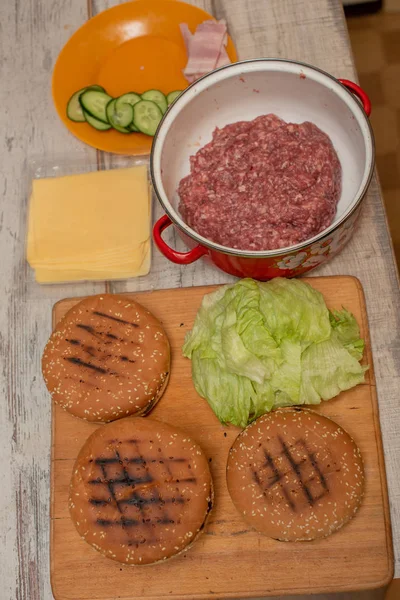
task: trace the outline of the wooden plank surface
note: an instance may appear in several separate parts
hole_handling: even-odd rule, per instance
[[[52,68],[59,52],[69,37],[89,17],[87,0],[8,0],[0,3],[0,115],[2,168],[0,174],[0,253],[2,264],[0,287],[0,343],[2,363],[0,385],[3,401],[0,406],[0,448],[2,455],[1,472],[3,488],[0,500],[1,563],[4,567],[1,596],[6,600],[48,600],[51,596],[49,577],[49,500],[50,407],[39,370],[41,352],[50,330],[49,316],[53,302],[66,296],[88,294],[106,288],[103,284],[41,288],[35,284],[24,260],[25,216],[28,181],[27,169],[29,161],[36,156],[45,164],[70,156],[85,163],[96,161],[96,153],[73,138],[59,121],[52,105],[50,86]],[[398,391],[400,387],[400,297],[394,261],[378,184],[374,179],[365,203],[358,230],[348,247],[329,264],[317,270],[315,274],[354,274],[362,281],[366,296],[386,459],[395,548],[396,574],[400,576],[400,414],[398,408]],[[341,6],[337,0],[197,0],[195,4],[226,18],[240,57],[279,56],[307,61],[341,77],[356,78]],[[181,268],[171,264],[154,251],[153,267],[149,277],[111,286],[114,291],[155,289],[226,282],[229,277],[200,263]],[[103,0],[89,1],[94,14],[118,2]],[[100,155],[100,166],[107,168],[116,161]],[[159,216],[162,210],[157,206],[154,215]],[[356,595],[350,594],[346,599],[355,600]]]
[[[49,460],[51,421],[49,408],[39,370],[40,357],[45,339],[49,332],[49,315],[54,301],[62,296],[103,291],[104,284],[64,287],[46,289],[36,286],[25,260],[25,219],[29,182],[29,164],[36,156],[43,164],[58,160],[58,156],[69,155],[85,164],[97,158],[95,153],[66,133],[52,106],[50,81],[53,65],[62,46],[87,17],[86,3],[74,0],[52,1],[8,1],[0,3],[0,127],[1,131],[0,214],[1,296],[0,309],[1,355],[0,386],[2,400],[0,404],[0,434],[1,467],[0,520],[2,579],[0,597],[5,600],[39,600],[51,598],[49,578]]]
[[[366,494],[357,517],[340,531],[326,539],[310,543],[286,544],[269,539],[248,527],[234,507],[227,490],[225,476],[227,453],[240,428],[222,426],[206,402],[196,394],[191,379],[191,362],[182,356],[181,350],[186,332],[190,330],[203,296],[215,288],[193,287],[142,293],[133,296],[161,320],[170,341],[172,359],[170,381],[164,396],[151,413],[151,417],[176,425],[190,434],[201,446],[210,460],[215,492],[215,505],[204,534],[192,549],[165,563],[133,569],[135,584],[132,588],[132,569],[103,557],[79,537],[69,516],[68,507],[68,487],[75,459],[83,443],[98,425],[78,420],[58,407],[53,407],[51,578],[56,600],[71,598],[82,600],[108,600],[115,596],[132,600],[147,598],[154,600],[219,597],[224,598],[239,598],[303,593],[311,588],[316,592],[338,592],[380,587],[392,580],[393,560],[388,502],[373,367],[369,372],[365,383],[318,407],[318,411],[334,419],[352,435],[362,452],[366,473]],[[365,361],[372,366],[367,317],[363,293],[359,281],[351,277],[310,278],[310,283],[323,293],[330,308],[345,307],[355,315],[366,343]],[[73,299],[57,303],[52,314],[54,326],[77,301]]]

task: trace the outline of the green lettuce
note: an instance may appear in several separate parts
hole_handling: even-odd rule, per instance
[[[232,285],[224,286],[205,296],[196,317],[192,331],[187,334],[182,353],[192,360],[192,374],[195,387],[200,396],[206,399],[221,422],[244,427],[251,421],[274,408],[299,404],[317,404],[324,400],[328,400],[343,391],[363,382],[366,368],[360,365],[364,347],[356,320],[347,310],[328,311],[322,294],[303,281],[277,278],[265,283],[244,279]]]
[[[360,339],[360,333],[358,325],[353,315],[343,308],[341,311],[330,311],[330,322],[335,335],[340,343],[347,349],[352,356],[358,360],[361,360],[363,355],[365,345],[364,340]]]

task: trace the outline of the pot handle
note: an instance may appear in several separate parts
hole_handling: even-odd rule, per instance
[[[153,228],[153,234],[154,240],[158,248],[165,257],[174,263],[183,265],[193,263],[204,255],[208,253],[208,251],[205,247],[198,245],[188,252],[182,253],[171,248],[162,238],[162,232],[173,223],[167,215],[163,215],[155,224]]]
[[[363,106],[365,113],[369,117],[371,113],[371,102],[368,95],[366,93],[360,86],[353,82],[349,80],[343,79],[338,79],[339,82],[359,98]]]

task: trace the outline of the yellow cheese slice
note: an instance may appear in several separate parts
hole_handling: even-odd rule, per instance
[[[146,165],[127,169],[95,172],[65,177],[34,180],[31,199],[28,244],[28,257],[33,260],[51,256],[84,257],[121,247],[127,247],[145,240],[150,236],[150,222],[149,195]]]
[[[150,267],[150,196],[147,167],[143,165],[125,169],[120,169],[54,178],[34,180],[30,204],[27,247],[27,259],[31,266],[36,269],[36,280],[45,282],[88,279],[121,278],[143,275]]]
[[[149,239],[148,241],[135,248],[130,257],[125,259],[119,260],[116,259],[111,261],[107,260],[101,261],[88,261],[72,263],[72,262],[60,264],[47,263],[43,262],[35,266],[36,269],[56,271],[54,270],[71,271],[98,271],[111,270],[126,271],[128,270],[133,271],[138,268],[139,268],[145,259],[146,255],[150,253],[151,244]]]
[[[30,265],[34,268],[41,267],[51,269],[71,269],[69,270],[79,269],[83,267],[88,268],[101,268],[105,266],[110,267],[125,264],[130,264],[139,260],[142,255],[146,252],[150,245],[150,239],[149,239],[136,246],[133,246],[127,251],[118,252],[118,250],[111,254],[100,254],[95,257],[74,259],[52,260],[31,261]]]
[[[142,262],[131,269],[126,269],[122,267],[118,268],[101,270],[81,270],[83,269],[70,270],[60,269],[56,270],[41,268],[35,269],[35,278],[38,283],[56,283],[74,281],[103,280],[120,280],[135,277],[145,276],[149,273],[151,261],[151,251],[149,245],[147,251],[143,256]]]

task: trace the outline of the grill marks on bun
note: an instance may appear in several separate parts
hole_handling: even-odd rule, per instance
[[[109,421],[133,414],[146,414],[160,398],[166,386],[170,368],[170,349],[166,334],[158,320],[141,305],[123,296],[105,294],[87,298],[71,309],[56,327],[45,348],[42,361],[43,374],[47,386],[55,402],[76,416],[91,421]]]
[[[129,417],[101,427],[90,436],[77,458],[71,482],[69,503],[71,516],[80,535],[98,551],[112,559],[129,564],[147,564],[164,560],[186,549],[197,537],[203,529],[212,505],[212,483],[207,460],[199,446],[184,433],[168,425],[154,420]]]
[[[278,484],[280,487],[291,510],[296,513],[304,502],[312,506],[329,492],[329,487],[327,481],[330,465],[326,467],[324,475],[324,466],[319,463],[316,453],[310,451],[305,440],[300,438],[290,446],[281,435],[277,436],[278,444],[277,453],[275,457],[263,447],[265,462],[258,470],[254,468],[254,477],[262,492],[266,494]],[[340,469],[333,457],[329,452],[331,465],[338,473]],[[293,477],[295,489],[289,489],[291,487],[283,484],[291,477]],[[307,476],[307,470],[311,472]]]
[[[308,409],[286,408],[279,409],[260,418],[244,430],[235,441],[230,451],[227,467],[227,483],[232,500],[247,522],[259,531],[273,538],[285,541],[308,540],[327,536],[341,527],[354,516],[360,505],[364,488],[364,472],[360,451],[349,435],[333,421]]]

